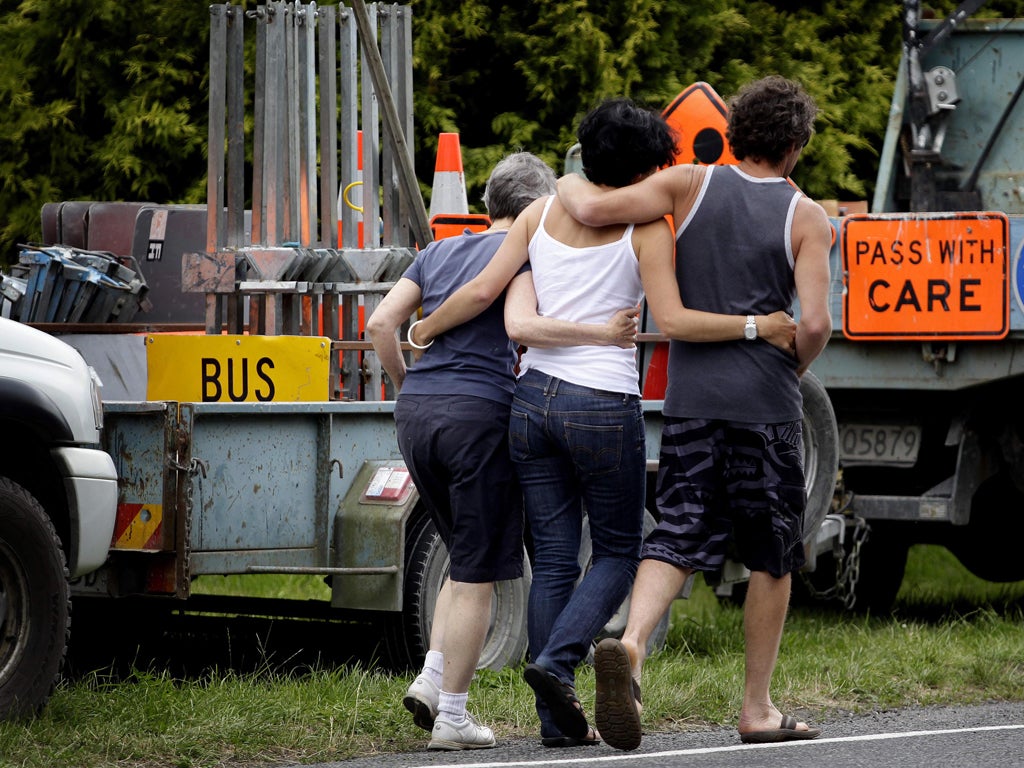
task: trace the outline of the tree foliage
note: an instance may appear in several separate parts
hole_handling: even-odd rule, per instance
[[[564,0],[530,3],[489,0],[410,0],[413,16],[415,137],[417,177],[429,189],[438,132],[459,132],[471,206],[479,211],[483,183],[493,163],[513,148],[529,148],[560,170],[580,117],[603,98],[622,94],[661,110],[688,84],[705,80],[727,99],[743,82],[773,72],[801,80],[822,108],[815,135],[794,177],[812,198],[867,198],[871,193],[900,51],[901,3],[890,0],[849,0],[843,3],[752,0],[709,0],[703,3],[666,3],[659,0]],[[209,2],[140,0],[0,0],[0,158],[0,259],[14,259],[14,243],[39,238],[39,211],[44,202],[75,199],[204,202]],[[1007,0],[986,5],[987,16],[1024,13],[1024,0]],[[954,10],[955,0],[932,3],[940,15]]]
[[[40,237],[40,210],[43,203],[68,199],[182,201],[195,202],[205,183],[206,98],[205,86],[209,17],[206,3],[120,2],[116,0],[27,0],[0,4],[0,99],[7,107],[0,115],[0,166],[4,183],[0,191],[0,244],[6,257],[13,258],[13,244]]]

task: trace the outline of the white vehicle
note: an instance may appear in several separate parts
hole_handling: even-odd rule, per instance
[[[70,579],[95,571],[106,561],[116,516],[117,481],[113,459],[99,447],[103,420],[98,378],[76,350],[59,340],[23,324],[0,317],[0,561],[0,718],[33,713],[44,705],[52,692],[66,653],[70,620]]]

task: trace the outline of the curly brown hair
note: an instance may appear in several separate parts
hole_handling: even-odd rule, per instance
[[[813,100],[799,83],[777,75],[772,75],[746,85],[730,100],[727,135],[734,156],[740,161],[747,157],[776,164],[782,161],[786,153],[794,146],[803,147],[811,137],[818,109]]]

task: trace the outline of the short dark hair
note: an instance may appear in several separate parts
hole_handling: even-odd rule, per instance
[[[640,107],[627,98],[608,99],[592,110],[582,119],[578,132],[583,170],[590,182],[615,187],[622,187],[634,182],[637,177],[671,164],[676,154],[676,136],[659,113]]]
[[[739,160],[748,157],[778,164],[793,146],[803,147],[810,139],[818,109],[813,100],[799,83],[777,75],[772,75],[745,85],[730,101],[727,134],[733,155]]]
[[[554,194],[556,190],[556,177],[552,169],[538,157],[528,152],[520,151],[507,155],[495,165],[486,183],[483,200],[491,219],[515,218],[531,203],[538,198]]]

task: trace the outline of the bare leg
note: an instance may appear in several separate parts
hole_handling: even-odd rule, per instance
[[[776,663],[790,596],[791,578],[789,574],[777,579],[767,572],[758,571],[751,574],[744,606],[744,625],[746,662],[744,698],[738,726],[740,733],[778,728],[782,715],[772,702],[770,696],[770,685]],[[798,731],[807,729],[806,723],[798,723]]]
[[[492,583],[477,583],[451,582],[451,599],[442,634],[442,646],[445,662],[442,690],[451,693],[466,693],[477,666],[490,623]],[[431,632],[431,646],[435,634]]]
[[[631,593],[627,625],[621,640],[630,657],[632,674],[639,682],[650,636],[682,588],[691,571],[658,560],[644,559],[640,563]]]
[[[446,578],[440,590],[435,604],[434,615],[430,634],[428,651],[443,651],[447,618],[452,605],[452,583],[450,578]]]

